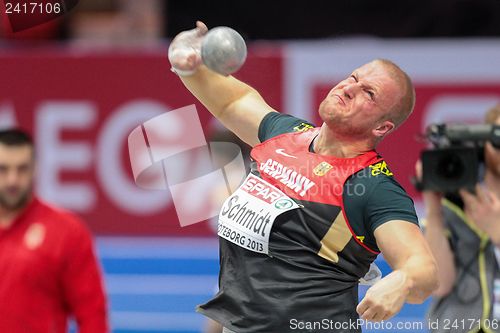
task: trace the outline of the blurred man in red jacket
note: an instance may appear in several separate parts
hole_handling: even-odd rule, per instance
[[[82,222],[72,214],[47,205],[35,197],[32,192],[35,164],[33,141],[27,134],[17,129],[0,131],[0,333],[67,333],[68,317],[74,316],[80,333],[99,333],[108,332],[106,303],[100,271],[93,248],[91,235]]]

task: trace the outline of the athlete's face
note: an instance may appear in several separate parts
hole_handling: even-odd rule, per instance
[[[357,69],[347,78],[342,81],[333,88],[322,102],[319,109],[320,118],[335,132],[353,137],[365,138],[369,136],[381,134],[373,132],[378,128],[382,126],[384,131],[390,131],[395,125],[391,122],[383,118],[391,111],[401,98],[403,93],[396,81],[391,75],[387,67],[380,63],[375,61],[367,64]]]
[[[0,143],[0,206],[5,209],[11,210],[20,208],[26,204],[30,196],[32,189],[34,170],[34,163],[33,148],[29,145],[11,146],[5,145]]]
[[[496,148],[489,142],[487,142],[485,146],[485,157],[486,165],[489,171],[493,173],[495,176],[500,177],[500,148]],[[496,125],[500,125],[500,117],[498,118],[497,118],[495,123]]]

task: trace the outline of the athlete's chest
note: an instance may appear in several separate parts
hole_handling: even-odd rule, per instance
[[[315,135],[314,130],[309,133],[293,133],[281,135],[257,146],[251,151],[252,163],[252,172],[258,173],[260,177],[282,191],[288,196],[296,200],[341,206],[344,185],[350,176],[378,160],[376,152],[370,152],[355,158],[338,158],[311,153],[309,149],[310,144]]]

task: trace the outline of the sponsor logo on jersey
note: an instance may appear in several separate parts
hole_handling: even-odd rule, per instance
[[[364,242],[365,236],[356,236],[356,237],[362,244]]]
[[[255,178],[247,178],[243,185],[241,187],[242,190],[250,194],[255,197],[264,201],[270,204],[274,203],[275,201],[284,196],[278,190],[268,185],[255,176]]]
[[[301,123],[293,128],[294,131],[297,132],[304,132],[309,130],[315,127],[307,123],[301,122],[303,123]]]
[[[291,199],[285,198],[281,198],[283,199],[279,199],[275,204],[275,207],[279,209],[288,209],[292,207],[293,205],[293,203]]]
[[[259,168],[261,172],[262,172],[279,181],[294,191],[302,197],[316,184],[311,180],[290,168],[285,166],[278,162],[272,159],[268,159],[265,163],[261,163]]]
[[[381,162],[368,166],[370,167],[372,176],[379,176],[377,175],[383,174],[387,176],[393,176],[393,174],[389,169],[385,161],[381,161]]]
[[[276,149],[275,152],[281,155],[288,157],[297,159],[297,157],[289,154],[285,152],[285,150],[281,148],[280,149]]]
[[[324,176],[327,172],[333,168],[333,166],[326,162],[321,162],[320,164],[316,166],[313,170],[313,173],[318,176]]]

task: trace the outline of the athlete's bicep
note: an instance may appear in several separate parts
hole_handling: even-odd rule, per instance
[[[258,137],[259,127],[261,122],[266,115],[271,112],[277,112],[272,107],[267,104],[259,93],[254,91],[249,93],[227,106],[219,118],[223,125],[225,126],[234,133],[242,140],[251,146],[254,146],[260,142]]]
[[[386,261],[388,262],[392,269],[398,269],[402,267],[411,256],[430,255],[426,242],[419,227],[413,223],[409,223],[409,221],[397,220],[393,220],[385,223],[376,228],[374,233],[378,247],[381,251]]]

